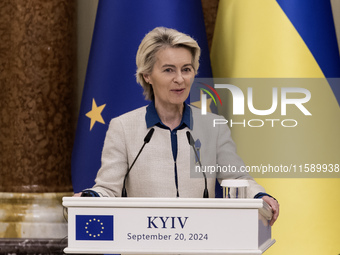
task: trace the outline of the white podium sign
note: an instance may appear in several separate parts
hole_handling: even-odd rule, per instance
[[[268,222],[271,217],[271,211],[268,205],[261,199],[219,199],[153,198],[75,198],[65,197],[62,204],[68,208],[68,246],[65,250],[65,253],[97,254],[101,253],[136,254],[261,254],[276,241],[271,239],[271,229]]]

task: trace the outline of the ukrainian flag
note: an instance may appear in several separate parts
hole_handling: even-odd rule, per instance
[[[295,81],[313,81],[309,84],[304,84],[311,93],[311,99],[306,106],[313,116],[301,116],[301,111],[286,110],[290,112],[289,118],[298,119],[298,126],[291,128],[265,126],[260,128],[253,128],[236,126],[232,128],[233,137],[238,147],[238,153],[248,165],[258,165],[263,164],[282,165],[329,164],[335,165],[340,163],[340,90],[339,81],[330,78],[340,78],[340,61],[330,0],[220,0],[211,53],[212,67],[214,77],[227,78],[273,78],[279,90],[283,87],[294,86]],[[316,178],[311,174],[308,178],[286,178],[256,179],[268,192],[277,198],[281,206],[280,216],[273,229],[273,235],[277,242],[266,254],[315,255],[328,255],[340,253],[339,235],[340,231],[340,178]],[[271,104],[271,87],[257,85],[254,89],[254,101],[266,107]],[[232,116],[231,107],[219,108],[220,113],[229,117]],[[228,101],[227,97],[222,99],[223,103]],[[245,119],[254,117],[245,115]],[[278,114],[278,118],[285,117]],[[240,88],[245,92],[246,88]]]

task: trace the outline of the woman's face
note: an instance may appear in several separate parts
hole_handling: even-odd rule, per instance
[[[188,97],[195,73],[192,63],[192,55],[190,51],[184,47],[174,48],[168,47],[158,51],[156,54],[156,61],[151,74],[145,74],[144,79],[152,85],[155,99],[155,106],[161,105],[165,107],[173,105],[182,105],[187,98]]]

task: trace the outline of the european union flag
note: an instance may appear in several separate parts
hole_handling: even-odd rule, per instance
[[[114,216],[112,215],[76,215],[76,240],[110,241],[114,241],[114,236],[113,232],[114,228],[113,222]]]

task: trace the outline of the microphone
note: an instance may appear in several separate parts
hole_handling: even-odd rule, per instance
[[[123,186],[122,191],[121,197],[127,197],[127,192],[125,186],[126,180],[128,175],[142,151],[143,150],[145,145],[150,141],[152,136],[154,132],[154,128],[151,128],[149,132],[147,134],[144,139],[144,143],[140,150],[139,151],[132,164],[129,168],[124,178]]]
[[[202,170],[202,165],[196,149],[194,145],[195,145],[194,139],[193,138],[190,132],[188,130],[186,133],[189,145],[192,146],[193,149],[198,160],[199,164]],[[205,180],[205,187],[203,195],[203,198],[209,198],[209,195],[207,185],[207,178],[205,172],[202,172]]]

